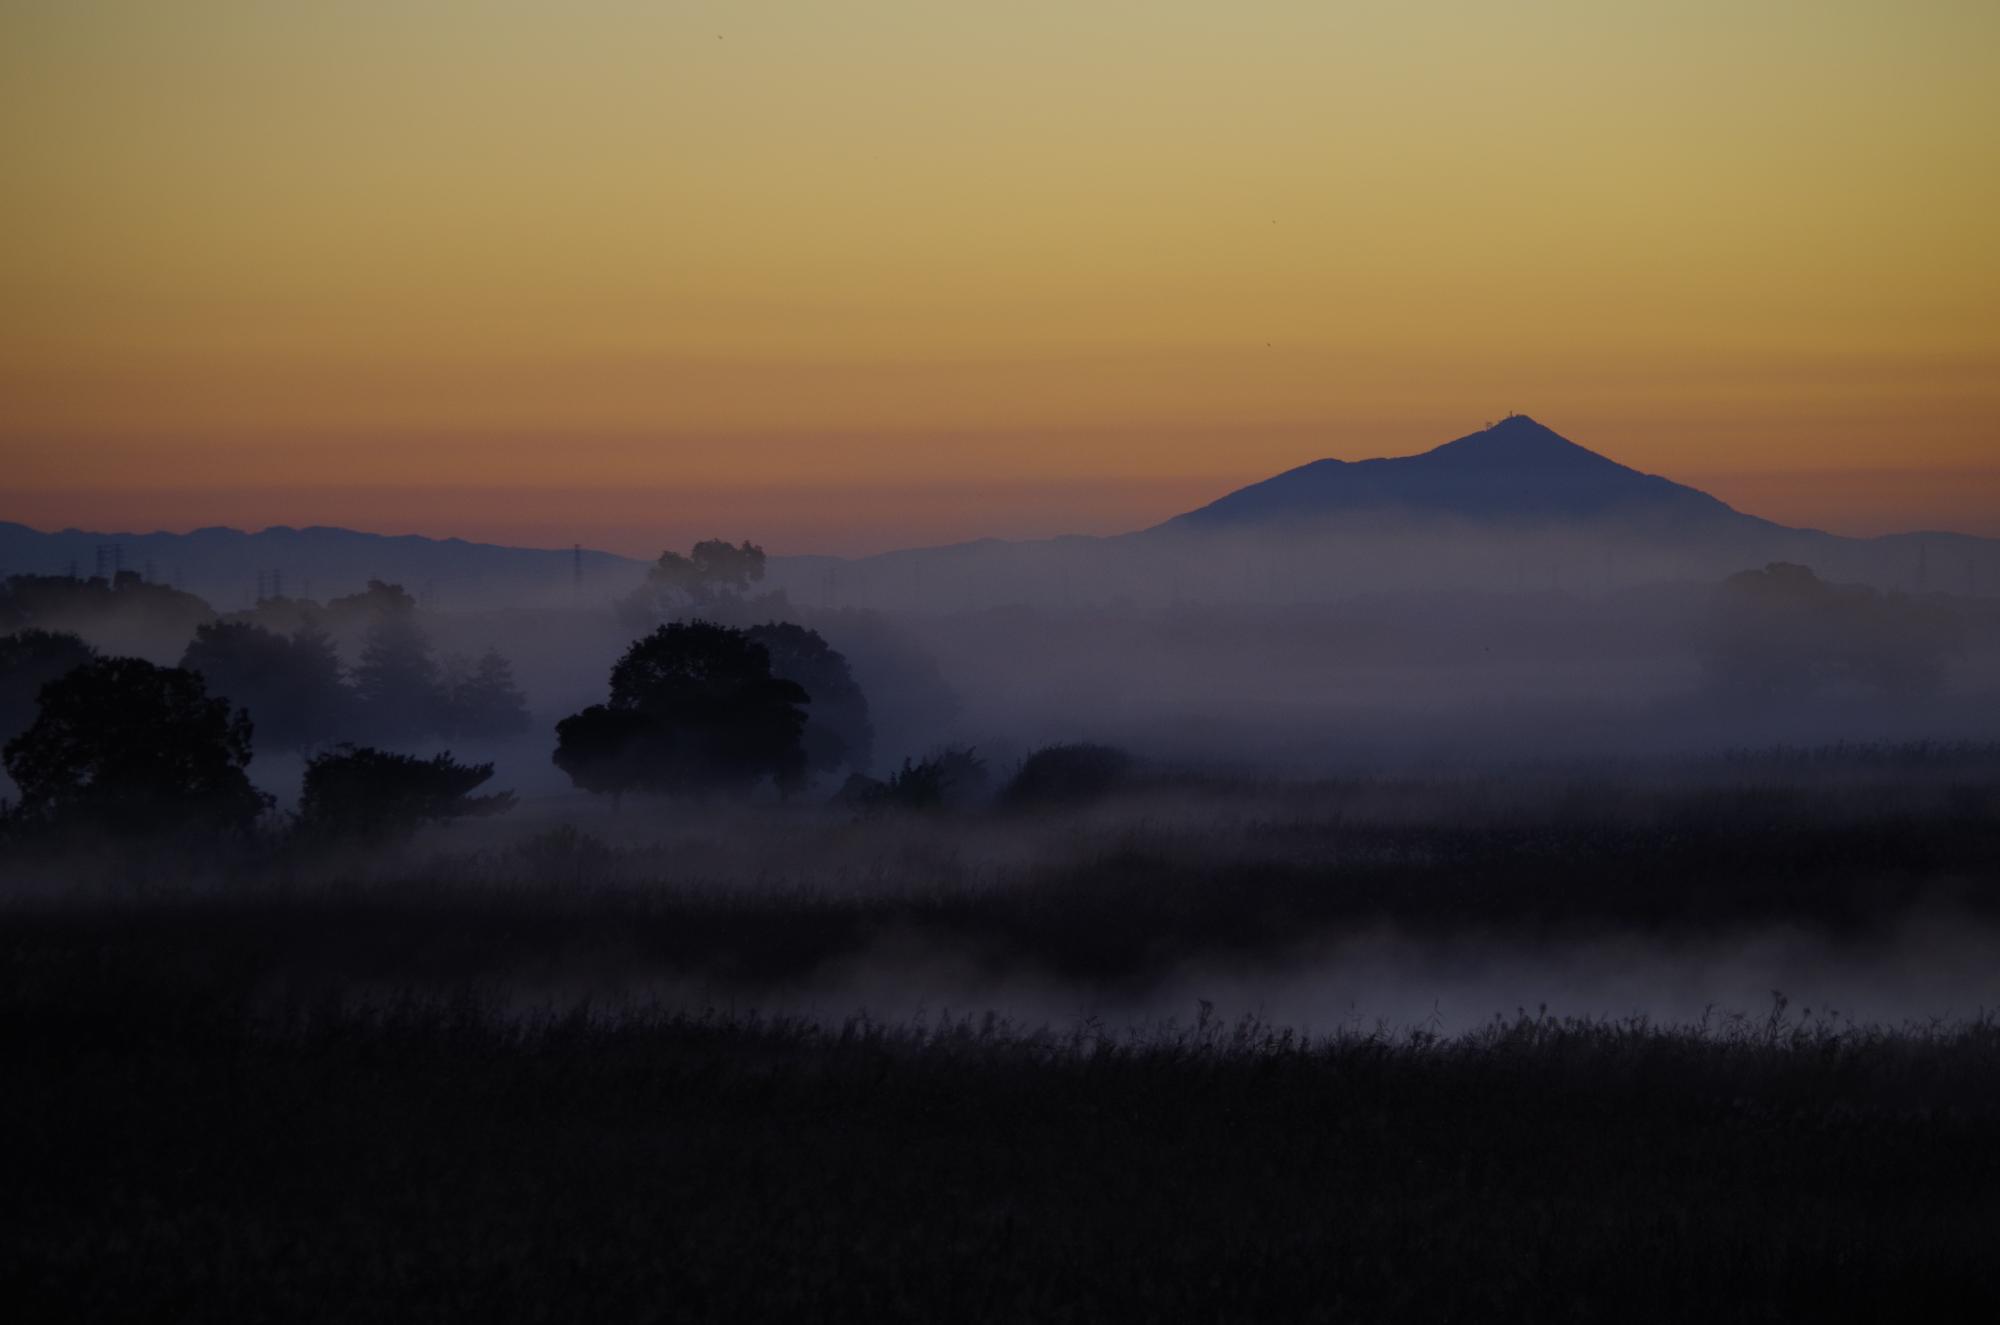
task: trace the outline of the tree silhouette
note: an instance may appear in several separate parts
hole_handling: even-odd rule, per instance
[[[201,673],[210,691],[250,711],[260,743],[269,748],[299,750],[344,735],[352,719],[355,698],[343,680],[339,657],[329,636],[307,626],[287,637],[245,621],[214,622],[200,627],[182,657],[180,666]]]
[[[737,599],[765,576],[766,556],[763,550],[747,541],[735,546],[722,539],[697,542],[686,556],[665,550],[648,573],[646,581],[618,604],[619,617],[636,629],[689,608],[710,613],[727,601]]]
[[[493,776],[493,764],[465,765],[452,760],[448,751],[427,759],[364,747],[345,746],[316,756],[307,763],[299,814],[300,829],[308,834],[376,841],[409,835],[426,823],[497,814],[510,809],[515,801],[510,792],[475,796],[470,794]]]
[[[215,613],[200,597],[146,580],[135,571],[123,571],[108,579],[29,575],[9,576],[0,597],[0,619],[22,626],[78,633],[101,648],[142,652],[169,651],[180,647],[198,625],[214,619]]]
[[[645,714],[596,704],[557,722],[558,743],[552,761],[569,776],[577,788],[596,794],[608,794],[617,803],[627,791],[650,787],[654,770],[656,734],[654,721]]]
[[[20,815],[32,822],[90,827],[120,833],[148,833],[166,830],[224,831],[246,829],[271,802],[252,787],[244,771],[252,756],[252,726],[247,713],[207,694],[200,675],[131,658],[108,658],[89,662],[43,687],[34,724],[5,745],[4,764],[22,793]]]
[[[1800,697],[1827,690],[1856,690],[1883,695],[1919,695],[1936,689],[1942,682],[1947,658],[1960,644],[1958,621],[1949,612],[1900,594],[1883,594],[1864,586],[1828,583],[1804,565],[1780,562],[1730,576],[1721,587],[1707,625],[1705,644],[1711,682],[1720,690],[1751,698]]]
[[[746,539],[741,545],[731,545],[725,540],[713,539],[696,543],[686,558],[670,551],[662,553],[648,578],[659,587],[684,593],[693,603],[703,603],[720,594],[746,592],[751,584],[763,580],[767,555]]]
[[[96,658],[95,650],[74,634],[40,630],[26,630],[0,638],[0,742],[24,730],[34,719],[37,698],[43,685]]]
[[[867,699],[853,678],[847,660],[817,632],[794,623],[772,622],[749,628],[747,636],[767,649],[772,675],[799,684],[811,697],[811,707],[802,742],[809,771],[827,772],[843,765],[864,773],[871,763],[873,738]]]
[[[414,615],[417,601],[399,585],[371,578],[362,592],[330,599],[325,608],[326,617],[337,625],[368,624],[387,617],[408,617]]]
[[[446,669],[447,732],[454,736],[484,738],[514,735],[526,730],[530,724],[525,697],[514,681],[510,662],[495,648],[489,647],[472,666],[466,666],[462,659],[453,659]]]
[[[650,790],[677,793],[746,789],[769,777],[785,792],[799,786],[806,765],[801,744],[809,696],[798,684],[772,676],[768,651],[742,631],[697,621],[669,624],[634,642],[611,671],[609,705],[590,708],[560,723],[554,761],[583,789],[598,791]]]
[[[443,732],[448,722],[448,704],[438,665],[432,655],[429,640],[410,613],[400,612],[381,616],[368,628],[360,661],[353,675],[363,728],[378,738],[391,741],[412,741]]]

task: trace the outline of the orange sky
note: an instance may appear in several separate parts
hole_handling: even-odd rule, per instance
[[[0,519],[127,528],[311,522],[644,552],[716,533],[799,552],[1139,526],[1304,459],[1417,451],[1518,409],[1625,463],[1697,483],[1761,515],[1854,532],[1929,525],[2000,534],[2000,5],[1962,0],[1640,4],[1125,0],[980,6],[877,0],[828,5],[403,0],[288,7],[246,0],[14,0],[0,15],[0,456]]]

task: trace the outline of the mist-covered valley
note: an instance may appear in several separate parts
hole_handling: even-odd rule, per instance
[[[521,1292],[451,1289],[489,1316],[588,1299],[613,1314],[710,1276],[715,1318],[785,1314],[836,1284],[889,1293],[911,1273],[958,1285],[969,1262],[908,1222],[964,1228],[980,1264],[1040,1309],[1088,1297],[1077,1245],[1116,1245],[1148,1295],[1209,1255],[1279,1268],[1308,1300],[1463,1319],[1474,1298],[1378,1269],[1440,1254],[1496,1284],[1541,1257],[1578,1283],[1638,1245],[1663,1247],[1687,1302],[1890,1304],[1918,1280],[1978,1290],[2000,1154],[2000,611],[1973,541],[1846,546],[1671,494],[1667,511],[1196,519],[1125,538],[943,549],[835,564],[712,539],[644,565],[535,555],[475,595],[368,574],[353,583],[247,566],[258,592],[219,602],[128,569],[12,573],[1,582],[0,1047],[22,1088],[0,1096],[23,1196],[0,1262],[31,1304],[130,1308],[246,1268],[242,1320],[318,1293],[322,1263],[388,1300],[447,1260]],[[807,1202],[775,1272],[761,1251],[774,1200]],[[490,1194],[496,1153],[554,1212]],[[92,1272],[111,1227],[133,1251],[121,1276]],[[587,1261],[616,1267],[589,1291],[554,1287]],[[1807,1285],[1773,1279],[1759,1249],[1777,1245]],[[944,1286],[963,1318],[1011,1318]],[[1535,1233],[1557,1208],[1590,1235]],[[1541,1277],[1506,1301],[1546,1306]]]

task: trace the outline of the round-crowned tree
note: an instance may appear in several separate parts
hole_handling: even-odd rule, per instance
[[[655,753],[655,723],[639,712],[594,705],[557,722],[558,743],[552,761],[571,778],[573,785],[590,793],[611,795],[615,803],[625,792],[648,787]]]
[[[249,715],[208,694],[199,674],[131,658],[106,658],[76,668],[42,688],[35,722],[4,746],[4,764],[22,794],[20,813],[30,821],[127,833],[240,830],[249,827],[272,801],[253,787],[244,771],[253,754]]]
[[[609,705],[594,706],[560,723],[554,760],[579,786],[592,791],[693,793],[746,790],[769,777],[784,792],[799,786],[806,764],[801,742],[809,696],[798,684],[772,676],[768,651],[742,631],[702,621],[669,624],[634,642],[611,670]]]
[[[32,629],[0,637],[0,743],[25,729],[33,720],[38,696],[43,686],[96,657],[95,650],[74,634]]]
[[[866,773],[872,761],[873,733],[866,697],[854,680],[846,658],[814,630],[789,622],[771,622],[749,628],[747,636],[767,649],[773,675],[801,685],[811,697],[811,707],[802,739],[808,770],[823,773],[843,766]]]

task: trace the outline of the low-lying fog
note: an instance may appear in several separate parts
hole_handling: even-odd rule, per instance
[[[1244,1019],[1305,1032],[1429,1029],[1452,1035],[1519,1014],[1718,1025],[1736,1015],[1764,1024],[1778,1012],[1788,1026],[1802,1020],[1881,1026],[1961,1021],[2000,1014],[2000,931],[1942,912],[1911,917],[1895,934],[1859,947],[1839,945],[1795,927],[1770,928],[1714,941],[1668,945],[1639,934],[1553,947],[1499,938],[1463,938],[1445,943],[1387,929],[1306,945],[1267,966],[1187,966],[1140,992],[1106,990],[988,969],[976,955],[935,950],[889,937],[867,952],[818,972],[810,982],[753,996],[713,985],[638,980],[616,992],[684,1008],[791,1015],[836,1022],[860,1014],[885,1022],[995,1015],[1017,1026],[1067,1030],[1094,1021],[1109,1033],[1209,1018],[1231,1023]],[[518,986],[511,992],[517,1006],[560,1005],[592,990],[588,982],[565,986]]]
[[[1456,1034],[1520,1012],[1686,1024],[1737,1017],[1883,1025],[1971,1019],[2000,1013],[2000,928],[1991,899],[1990,828],[2000,797],[1992,750],[1881,766],[1817,759],[1526,767],[1437,778],[1302,783],[1193,778],[1075,812],[858,815],[822,807],[706,807],[638,800],[617,811],[572,795],[532,800],[507,819],[435,832],[403,859],[344,872],[389,896],[442,879],[452,896],[573,888],[610,899],[612,919],[566,932],[559,951],[511,949],[486,970],[487,990],[520,1011],[658,1003],[678,1010],[900,1022],[995,1015],[1018,1027],[1117,1032],[1208,1018],[1316,1031],[1422,1028]],[[1204,930],[1202,911],[1281,918],[1221,935]],[[692,923],[715,947],[675,948],[672,931]],[[641,902],[631,927],[616,918],[619,896]],[[763,953],[809,953],[756,973]],[[1843,860],[1849,842],[1888,861]]]
[[[1837,563],[1808,573],[1684,566],[1550,543],[1492,548],[1426,539],[1318,547],[1278,560],[1221,543],[1180,547],[1173,580],[1160,580],[1157,559],[1120,560],[1117,584],[1087,579],[1106,554],[1057,541],[1035,552],[1037,598],[1009,603],[1014,581],[988,576],[956,599],[946,560],[875,563],[870,586],[825,572],[673,610],[738,625],[789,619],[817,631],[845,658],[869,708],[875,775],[948,745],[975,747],[998,784],[1034,748],[1056,742],[1110,742],[1147,765],[1242,777],[1421,776],[1478,778],[1501,799],[1522,767],[1601,768],[1639,778],[1730,750],[1865,743],[2000,741],[2000,603],[1972,561],[1949,577],[1941,560],[1903,586],[1848,587]],[[1804,919],[1681,941],[1639,928],[1553,944],[1499,936],[1445,939],[1382,927],[1330,936],[1312,933],[1254,963],[1188,961],[1140,986],[1096,987],[941,942],[886,931],[801,979],[750,992],[596,958],[593,968],[510,975],[512,998],[651,997],[841,1018],[860,1010],[884,1019],[995,1011],[1015,1022],[1130,1024],[1211,1013],[1323,1030],[1380,1023],[1462,1030],[1517,1010],[1690,1022],[1711,1011],[1764,1016],[1781,990],[1791,1009],[1871,1021],[1974,1016],[2000,1005],[2000,942],[1992,929],[1936,908],[1907,910],[1893,934],[1836,943]],[[704,818],[706,808],[631,805],[624,817],[573,789],[550,759],[558,719],[605,699],[608,672],[628,643],[667,616],[654,598],[643,612],[601,601],[466,612],[419,610],[414,618],[440,660],[504,653],[533,718],[526,733],[500,740],[415,739],[399,748],[496,764],[489,790],[513,790],[524,803],[491,831],[497,844],[566,822],[626,845],[644,844],[652,820]],[[1050,849],[1048,833],[957,821],[913,831],[910,849],[938,886],[984,887]],[[719,887],[797,875],[770,851],[824,849],[812,831],[768,847],[742,836],[708,849],[678,840],[680,879],[710,863]],[[177,661],[193,628],[181,616],[122,622],[113,615],[25,624],[82,631],[97,646]],[[261,748],[249,772],[287,810],[298,798],[303,755]],[[851,770],[839,768],[774,814],[814,816]],[[910,863],[881,857],[821,883],[852,891],[874,872],[907,879]],[[347,667],[356,667],[366,634],[362,618],[332,629]],[[766,831],[725,814],[715,833]],[[1893,771],[1876,780],[1891,799],[1904,784]],[[1975,776],[1975,793],[1991,796],[1991,769]]]

